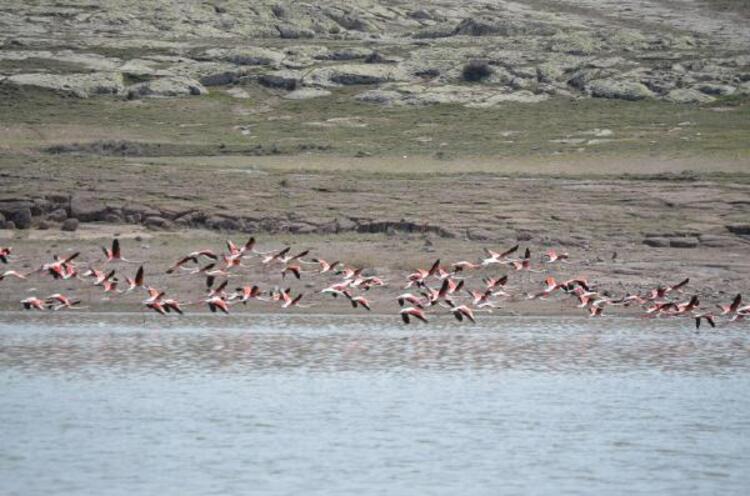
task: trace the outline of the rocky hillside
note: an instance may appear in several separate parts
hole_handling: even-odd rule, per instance
[[[750,93],[750,23],[742,12],[712,10],[712,1],[588,0],[477,1],[328,0],[319,2],[214,0],[208,1],[39,0],[0,7],[0,84],[46,88],[84,98],[97,95],[133,98],[207,95],[214,87],[230,88],[230,94],[242,97],[242,85],[261,85],[281,92],[288,98],[315,98],[345,86],[362,85],[352,98],[380,105],[417,105],[445,102],[484,107],[509,101],[537,103],[554,95],[635,100],[653,98],[676,102],[708,102],[722,96]]]

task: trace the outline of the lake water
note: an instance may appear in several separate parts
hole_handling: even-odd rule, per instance
[[[137,316],[68,314],[6,315],[0,318],[0,495],[200,495],[221,494],[316,495],[681,494],[747,494],[750,489],[750,329],[747,325],[695,332],[690,321],[652,321],[617,319],[484,318],[478,325],[457,326],[448,318],[425,325],[403,327],[395,317],[289,316],[192,316],[179,319]]]

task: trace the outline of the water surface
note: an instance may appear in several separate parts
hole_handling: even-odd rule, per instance
[[[337,494],[746,494],[750,481],[750,345],[747,326],[738,326],[696,333],[687,322],[602,319],[485,318],[477,325],[456,326],[448,317],[425,326],[403,327],[393,317],[279,316],[197,316],[165,320],[154,316],[71,314],[64,315],[5,315],[0,322],[0,493],[11,495],[62,494],[76,495]]]

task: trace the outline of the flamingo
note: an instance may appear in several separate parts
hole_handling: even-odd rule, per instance
[[[569,254],[566,252],[558,254],[554,249],[549,249],[546,254],[545,254],[547,258],[546,263],[552,264],[557,261],[563,262],[569,258]]]
[[[288,265],[281,271],[282,279],[285,278],[286,274],[289,273],[293,274],[298,281],[301,277],[302,270],[300,266],[301,265],[294,264],[292,265]]]
[[[14,270],[8,270],[0,274],[0,281],[1,281],[8,277],[14,277],[18,279],[26,280],[27,279],[26,275],[21,273]]]
[[[488,256],[489,257],[481,261],[481,265],[484,266],[492,264],[498,264],[505,263],[506,258],[513,253],[518,250],[519,246],[520,245],[516,245],[511,248],[501,253],[496,252],[487,248],[483,249]]]
[[[420,308],[411,306],[401,309],[399,313],[404,323],[408,325],[412,317],[422,321],[422,322],[427,323],[428,321],[423,310]]]
[[[287,290],[281,292],[281,297],[283,301],[281,308],[286,309],[295,306],[301,306],[298,302],[302,299],[303,295],[302,293],[298,294],[296,297],[292,298],[291,295],[291,291],[288,287]]]
[[[102,251],[104,252],[106,259],[105,263],[120,261],[128,263],[143,263],[141,262],[133,261],[123,258],[121,252],[120,244],[118,238],[114,238],[112,242],[111,248],[102,247]]]
[[[718,307],[721,311],[721,316],[730,314],[735,313],[740,306],[742,301],[742,294],[737,294],[730,305],[723,305],[719,304]]]
[[[144,283],[144,269],[142,264],[137,271],[134,280],[126,276],[126,281],[129,287],[123,292],[130,292],[138,288],[145,288]]]
[[[481,268],[482,266],[481,264],[477,264],[467,261],[459,261],[451,265],[454,274],[458,273],[462,271],[473,270]]]
[[[59,293],[54,293],[56,294],[51,295],[46,298],[46,302],[49,308],[50,308],[54,311],[65,309],[82,308],[77,306],[82,302],[79,300],[72,300],[64,295]],[[53,303],[57,301],[57,304]]]
[[[440,258],[433,263],[433,264],[429,270],[421,269],[417,269],[412,273],[407,276],[408,284],[403,288],[408,290],[412,285],[423,286],[427,278],[435,274],[439,270],[440,266]]]
[[[9,263],[9,259],[11,255],[12,251],[12,247],[8,246],[9,247],[1,247],[0,245],[0,263],[1,261],[4,265],[5,264]]]
[[[473,310],[466,305],[459,305],[457,306],[450,301],[448,301],[448,306],[442,305],[449,309],[449,310],[460,323],[465,318],[469,320],[473,323],[476,323]]]
[[[336,261],[330,263],[323,259],[317,258],[313,258],[311,262],[308,262],[300,260],[302,263],[309,264],[317,264],[321,267],[318,272],[319,274],[323,274],[331,271],[342,262]]]
[[[272,253],[267,254],[262,260],[262,264],[266,265],[278,260],[285,256],[292,248],[287,246],[283,249],[279,251]]]
[[[713,314],[708,313],[695,314],[695,323],[696,329],[699,329],[701,324],[701,320],[704,320],[713,328],[717,327],[716,326]]]
[[[37,297],[32,296],[22,300],[19,302],[23,305],[24,309],[29,310],[34,309],[42,311],[45,309],[45,302]]]
[[[349,279],[340,283],[334,284],[321,290],[320,292],[321,294],[326,293],[330,293],[334,297],[341,296],[345,296],[345,292],[347,288],[351,285],[353,281]]]
[[[370,304],[366,298],[362,296],[352,296],[349,292],[345,292],[346,296],[347,296],[351,303],[353,308],[357,308],[359,306],[363,307],[370,312],[371,309]]]
[[[247,286],[236,288],[236,293],[230,297],[230,300],[239,298],[239,301],[245,305],[248,301],[252,299],[257,299],[261,300],[260,296],[262,292],[256,284],[252,286]]]
[[[422,308],[426,303],[425,299],[416,296],[410,293],[405,293],[398,296],[397,300],[400,306],[403,307],[405,303],[409,303],[410,305]]]

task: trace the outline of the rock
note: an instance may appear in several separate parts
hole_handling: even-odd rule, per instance
[[[38,198],[33,200],[31,210],[33,216],[38,216],[48,212],[52,209],[53,203],[45,199]]]
[[[21,74],[9,76],[3,83],[21,86],[33,86],[74,95],[81,98],[86,98],[96,95],[118,95],[123,93],[125,89],[122,74],[116,73],[62,74],[64,75],[37,73],[39,74]]]
[[[699,236],[700,244],[704,246],[711,247],[724,247],[733,244],[733,239],[727,236],[713,235],[707,234],[703,234]]]
[[[335,221],[336,228],[336,232],[345,232],[357,230],[358,225],[350,219],[345,217],[343,218],[336,218]]]
[[[32,221],[32,214],[30,208],[22,208],[17,210],[16,210],[10,218],[10,221],[12,221],[17,229],[27,229],[31,227]]]
[[[703,93],[708,95],[719,96],[724,96],[733,94],[736,90],[735,86],[720,84],[713,84],[709,83],[698,86],[698,90]]]
[[[322,60],[345,61],[359,59],[364,59],[373,53],[372,50],[364,47],[347,47],[329,51],[323,52],[314,56],[315,59]]]
[[[62,231],[71,232],[75,231],[78,229],[79,225],[79,220],[75,218],[68,218],[62,223],[61,228]]]
[[[678,88],[670,91],[664,98],[668,101],[675,103],[685,104],[694,103],[709,103],[715,100],[715,98],[694,89],[684,88]]]
[[[69,204],[70,200],[70,196],[63,194],[51,194],[46,196],[47,200],[56,205],[63,205],[67,208]]]
[[[215,215],[208,217],[205,221],[205,225],[210,229],[228,231],[240,231],[243,227],[242,222],[234,218]]]
[[[121,223],[123,222],[123,218],[119,215],[115,213],[111,212],[106,214],[105,214],[102,220],[105,222],[114,224]]]
[[[198,81],[184,76],[174,76],[161,78],[133,85],[128,88],[128,98],[155,97],[175,97],[180,96],[203,95],[209,94],[207,89]]]
[[[585,87],[592,96],[605,98],[629,100],[633,101],[653,97],[654,95],[646,86],[638,82],[626,81],[620,81],[612,79],[593,80]]]
[[[278,65],[284,59],[284,55],[280,52],[260,47],[243,47],[234,49],[214,48],[208,49],[200,53],[195,56],[197,60],[222,61],[244,66],[257,66]]]
[[[280,71],[275,71],[264,74],[258,77],[258,81],[261,85],[272,88],[289,90],[293,90],[301,83],[302,75],[299,71],[285,70],[278,70]]]
[[[5,222],[3,228],[8,230],[12,230],[16,228],[14,221],[8,220],[6,221]]]
[[[643,244],[652,247],[670,247],[670,240],[666,238],[655,237],[651,237],[643,240]]]
[[[169,229],[173,227],[173,223],[165,218],[158,216],[149,216],[144,219],[143,224],[147,227],[151,229]]]
[[[12,219],[16,212],[25,210],[29,210],[33,207],[33,202],[25,200],[13,200],[9,201],[0,201],[0,214],[4,215],[7,219]]]
[[[4,225],[6,219],[4,215],[5,214],[0,213],[0,226]]]
[[[319,97],[330,96],[331,92],[327,90],[318,89],[312,88],[301,88],[293,91],[283,96],[283,98],[293,100],[301,100],[315,98]]]
[[[696,248],[699,244],[697,239],[692,237],[686,237],[684,238],[671,238],[669,241],[669,246],[675,248]]]
[[[508,17],[497,17],[485,15],[479,15],[471,18],[466,18],[459,23],[456,27],[453,34],[457,35],[478,36],[512,36],[529,35],[548,36],[553,34],[557,31],[552,27],[543,23],[530,21],[518,21]]]
[[[96,198],[79,194],[71,196],[70,205],[70,217],[73,217],[83,222],[88,222],[101,220],[107,211],[107,207],[103,202]]]
[[[315,33],[312,29],[304,28],[290,24],[281,24],[276,26],[280,37],[284,39],[309,39],[315,37]]]
[[[54,222],[63,222],[68,216],[66,210],[62,208],[58,208],[47,215],[47,219]]]
[[[728,231],[734,234],[739,235],[750,235],[750,224],[733,224],[725,226]]]
[[[200,78],[200,83],[205,86],[224,86],[234,84],[240,79],[241,75],[238,71],[223,71],[206,75]]]
[[[50,226],[46,221],[42,220],[36,226],[38,230],[48,230]]]
[[[312,70],[303,78],[303,82],[308,85],[331,86],[347,85],[376,84],[405,79],[405,75],[392,65],[376,64],[343,64],[341,65],[321,67]]]

